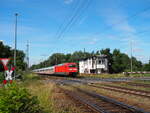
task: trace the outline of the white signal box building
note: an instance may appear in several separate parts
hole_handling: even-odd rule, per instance
[[[94,74],[107,73],[108,71],[108,60],[106,55],[98,55],[100,56],[95,56],[83,59],[79,61],[79,73]]]

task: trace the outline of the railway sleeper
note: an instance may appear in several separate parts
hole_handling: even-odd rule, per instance
[[[104,101],[107,102],[111,103],[115,105],[119,106],[124,109],[128,109],[131,113],[149,113],[147,112],[146,112],[142,109],[132,106],[125,104],[121,102],[115,100],[111,98],[101,95],[88,91],[82,90],[79,88],[73,86],[76,90],[77,88],[77,91],[81,92],[93,97]]]
[[[149,96],[148,94],[144,92],[145,93],[141,92],[137,92],[129,90],[125,90],[120,88],[119,89],[107,86],[101,86],[89,85],[90,86],[98,88],[107,89],[107,90],[116,91],[118,92],[131,94],[144,97],[149,98],[150,98],[150,94]]]

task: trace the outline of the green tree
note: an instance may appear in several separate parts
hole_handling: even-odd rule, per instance
[[[124,71],[130,71],[130,61],[131,61],[127,54],[121,53],[119,49],[116,49],[112,52],[114,53],[111,53],[110,48],[105,48],[107,49],[103,49],[99,51],[94,52],[93,50],[91,53],[87,52],[79,51],[75,51],[74,53],[70,54],[66,54],[66,55],[62,53],[55,53],[48,58],[48,59],[43,62],[42,62],[37,65],[34,65],[30,68],[35,69],[45,67],[52,66],[54,65],[63,63],[68,62],[74,62],[79,63],[80,60],[86,58],[93,56],[102,54],[107,56],[108,60],[108,68],[110,73],[120,73]],[[133,65],[133,71],[138,71],[142,69],[142,63],[139,61],[134,57],[132,57]],[[148,68],[147,64],[145,68]]]
[[[150,59],[148,63],[143,65],[143,71],[150,71]]]
[[[113,51],[113,60],[112,69],[114,73],[119,73],[124,71],[128,69],[130,61],[129,57],[125,54],[121,53],[120,50],[116,49]]]
[[[0,58],[10,58],[11,59],[9,63],[11,65],[13,65],[13,60],[14,50],[10,49],[12,48],[8,46],[3,44],[4,43],[0,42]],[[26,64],[24,61],[25,55],[23,51],[17,50],[16,54],[17,52],[16,60],[17,68],[16,66],[17,71],[20,70],[25,70]],[[1,61],[0,64],[0,71],[4,71]]]
[[[69,62],[73,62],[72,55],[70,54],[66,54],[65,59],[65,61]]]
[[[133,70],[134,71],[142,71],[142,62],[137,60],[135,57],[132,57]]]
[[[49,59],[50,61],[50,65],[55,65],[63,63],[66,61],[65,55],[62,53],[57,53],[53,54]]]

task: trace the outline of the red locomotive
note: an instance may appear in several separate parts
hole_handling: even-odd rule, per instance
[[[50,74],[65,75],[72,76],[76,76],[78,71],[77,64],[75,63],[64,63],[62,64],[61,64],[50,67],[43,68],[39,69],[33,70],[34,73],[41,74]]]

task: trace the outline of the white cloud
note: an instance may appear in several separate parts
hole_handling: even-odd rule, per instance
[[[96,44],[98,41],[98,39],[97,38],[93,38],[89,40],[91,41],[87,42],[92,45]]]
[[[143,52],[143,49],[138,48],[134,48],[133,51],[134,52],[139,52],[137,53]]]
[[[145,19],[150,19],[150,16],[148,11],[143,12],[140,16],[141,17],[143,17]]]
[[[67,4],[71,4],[74,0],[64,0],[64,3]]]
[[[127,19],[127,16],[120,10],[122,9],[112,7],[108,7],[104,9],[103,15],[102,15],[105,20],[106,24],[111,27],[110,28],[111,30],[111,28],[117,31],[120,31],[124,33],[135,33],[136,31],[129,23]]]

